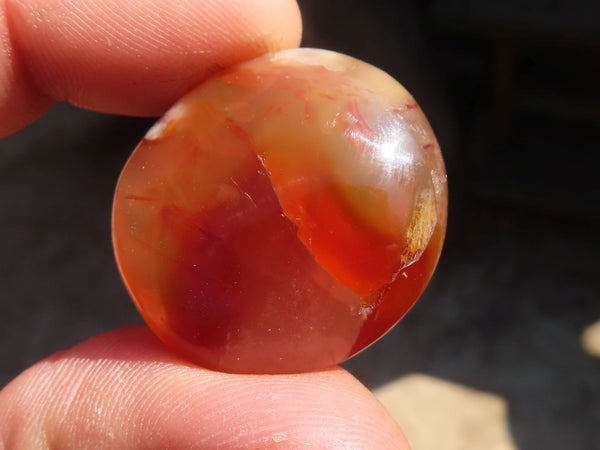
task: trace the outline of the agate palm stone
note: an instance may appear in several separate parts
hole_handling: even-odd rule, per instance
[[[285,373],[315,370],[337,364],[368,346],[392,327],[416,301],[430,279],[440,253],[446,224],[447,195],[445,171],[438,143],[422,111],[404,87],[379,69],[344,55],[316,49],[294,49],[258,58],[217,74],[181,99],[148,133],[127,162],[116,189],[113,213],[113,241],[119,267],[131,297],[149,326],[168,346],[191,361],[214,370],[241,373]]]

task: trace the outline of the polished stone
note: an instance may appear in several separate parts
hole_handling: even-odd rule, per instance
[[[164,342],[192,361],[209,368],[230,372],[275,373],[314,370],[341,362],[372,343],[396,323],[416,301],[432,275],[440,253],[445,230],[447,201],[445,172],[439,146],[425,116],[407,91],[384,72],[347,56],[322,50],[295,49],[261,57],[214,76],[180,100],[149,132],[128,161],[118,183],[113,210],[113,235],[118,264],[131,296],[147,323]]]

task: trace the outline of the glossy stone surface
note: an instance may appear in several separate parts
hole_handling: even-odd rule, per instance
[[[185,96],[151,129],[127,162],[116,189],[113,213],[113,240],[118,263],[129,292],[147,323],[165,343],[191,361],[214,370],[245,373],[281,373],[317,370],[343,361],[378,339],[408,311],[428,283],[441,251],[446,221],[447,197],[445,171],[438,143],[422,111],[403,87],[379,69],[344,55],[316,49],[293,49],[253,60],[218,74]]]

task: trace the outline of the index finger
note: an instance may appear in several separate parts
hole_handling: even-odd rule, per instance
[[[8,0],[0,3],[0,136],[7,135],[35,119],[54,101],[68,101],[78,106],[102,112],[143,116],[160,115],[184,93],[220,69],[267,52],[297,46],[301,35],[301,20],[296,2],[292,0],[257,0],[250,2],[242,0],[110,0]]]

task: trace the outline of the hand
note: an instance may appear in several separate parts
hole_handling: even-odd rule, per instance
[[[341,368],[306,374],[269,376],[220,374],[196,367],[170,353],[146,327],[133,327],[109,332],[43,360],[21,374],[0,393],[0,448],[259,448],[284,447],[402,449],[409,448],[400,429],[368,390]],[[0,137],[10,134],[37,118],[54,101],[65,100],[89,109],[119,114],[158,115],[165,111],[176,99],[215,71],[272,50],[299,45],[301,23],[296,4],[290,0],[222,0],[109,0],[4,0],[0,5]]]

